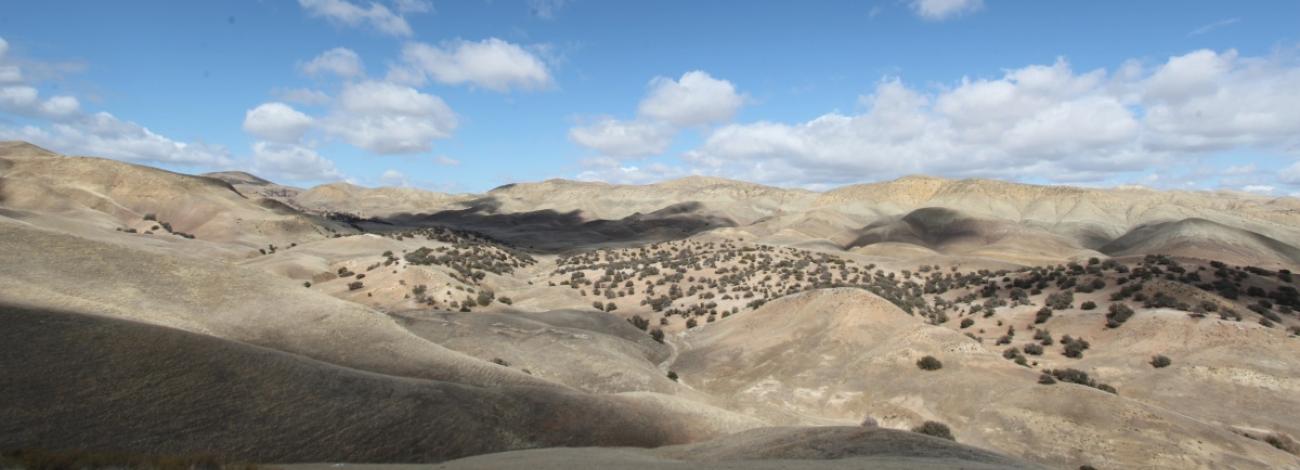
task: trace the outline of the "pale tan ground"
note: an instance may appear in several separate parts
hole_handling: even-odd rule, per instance
[[[962,444],[1058,468],[1293,468],[1300,457],[1262,442],[1272,436],[1296,441],[1300,390],[1300,318],[1279,308],[1271,329],[1249,308],[1259,297],[1229,300],[1182,282],[1149,280],[1145,293],[1165,292],[1194,306],[1209,301],[1242,315],[1237,322],[1127,301],[1137,313],[1119,328],[1104,327],[1118,273],[1102,273],[1106,288],[1083,294],[1040,325],[1033,318],[1055,286],[986,317],[973,311],[982,284],[1024,275],[1013,270],[1100,258],[1136,268],[1146,254],[1168,254],[1193,271],[1215,260],[1273,270],[1300,266],[1300,201],[1240,194],[1035,186],[992,181],[912,177],[815,193],[696,176],[642,187],[552,180],[510,185],[477,196],[337,184],[299,190],[233,171],[197,177],[96,158],[65,157],[24,144],[0,143],[0,302],[7,333],[41,337],[39,351],[13,337],[0,366],[23,387],[6,387],[9,403],[5,445],[99,445],[172,452],[216,442],[232,453],[270,461],[422,462],[541,446],[585,447],[509,452],[450,462],[448,468],[581,465],[656,468],[926,468],[1016,466],[1016,461],[917,435],[841,428],[767,429],[706,442],[736,431],[774,426],[854,425],[869,416],[888,429],[908,429],[926,420],[945,422]],[[519,266],[471,280],[448,265],[411,265],[405,253],[461,246]],[[1075,368],[1118,390],[1118,395],[1076,384],[1039,385],[1038,375],[1048,368]],[[1031,344],[1035,327],[1048,330],[1058,341],[1022,367],[1003,357],[1004,349]],[[275,416],[321,442],[313,447],[268,431],[258,416]],[[974,283],[940,293],[924,291],[935,274],[970,276]],[[1081,359],[1064,357],[1058,338],[1068,334],[1092,343]],[[471,230],[442,241],[411,235],[429,225]],[[70,379],[87,385],[76,403],[56,400]],[[1274,291],[1287,283],[1256,275],[1241,283]],[[943,369],[923,372],[914,363],[926,354],[943,360]],[[657,310],[648,303],[674,286],[683,292]],[[450,313],[485,291],[494,298],[465,312]],[[1158,370],[1147,363],[1155,353],[1169,356],[1173,365]],[[245,429],[220,425],[231,414],[249,422]],[[650,446],[697,443],[649,450],[590,446]],[[1007,345],[994,344],[1013,325],[1017,332]],[[649,323],[644,331],[624,321],[638,316]],[[662,344],[649,337],[655,328],[666,332]],[[104,364],[134,364],[125,373]]]

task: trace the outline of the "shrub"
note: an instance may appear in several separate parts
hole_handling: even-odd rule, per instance
[[[506,361],[500,358],[495,358],[491,360],[494,363],[505,367],[509,367],[510,364]]]
[[[916,362],[916,364],[921,370],[932,371],[942,369],[942,362],[935,357],[927,355]]]
[[[639,315],[634,315],[627,320],[634,326],[644,331],[648,328],[649,324],[649,320],[644,318]]]
[[[912,429],[913,432],[950,440],[955,441],[955,438],[952,434],[948,426],[942,423],[934,421],[925,421],[923,424]]]
[[[1061,342],[1063,346],[1063,353],[1066,357],[1075,358],[1082,358],[1082,352],[1090,347],[1090,345],[1086,340],[1080,339],[1074,339],[1067,335],[1062,338]]]
[[[1073,292],[1068,290],[1048,295],[1046,302],[1048,306],[1056,310],[1062,310],[1071,308],[1074,300]]]
[[[1109,311],[1107,315],[1107,328],[1117,328],[1133,316],[1134,311],[1124,303],[1114,303],[1109,306]]]
[[[1023,348],[1024,354],[1037,355],[1041,355],[1044,350],[1042,346],[1034,343],[1029,343],[1031,344],[1026,344]]]
[[[675,382],[678,381],[679,377],[677,373],[674,371],[670,371],[667,373],[667,377]]]
[[[312,285],[313,284],[309,281],[305,281],[302,285],[306,288],[310,288]]]
[[[1035,324],[1041,324],[1045,322],[1052,316],[1053,312],[1050,307],[1043,307],[1037,311],[1035,318]]]
[[[1150,364],[1155,368],[1163,368],[1169,366],[1172,362],[1167,356],[1161,355],[1156,355],[1151,358]]]
[[[362,282],[358,281],[355,281],[348,284],[349,291],[350,290],[356,290],[360,289],[364,286]]]
[[[974,324],[974,320],[970,318],[966,318],[961,321],[960,326],[961,329],[967,328],[973,325]]]
[[[1083,310],[1092,310],[1096,308],[1097,306],[1095,302],[1091,301],[1086,301],[1082,303],[1080,308]]]
[[[1053,376],[1047,373],[1042,373],[1038,379],[1038,383],[1044,385],[1051,385],[1057,383]]]
[[[650,331],[650,336],[656,341],[660,343],[664,343],[664,334],[662,329],[657,328]]]

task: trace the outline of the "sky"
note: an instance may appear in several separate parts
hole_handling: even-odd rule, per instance
[[[640,184],[692,175],[717,176],[779,186],[823,189],[914,174],[1005,179],[1032,183],[1244,191],[1276,196],[1300,195],[1300,1],[1058,1],[958,0],[635,2],[628,0],[276,0],[204,2],[8,1],[0,12],[0,140],[26,140],[65,154],[101,156],[188,173],[242,169],[283,184],[302,186],[341,181],[368,186],[407,186],[446,192],[481,192],[506,183],[562,178]]]

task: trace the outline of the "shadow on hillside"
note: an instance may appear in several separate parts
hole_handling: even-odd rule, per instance
[[[695,202],[675,204],[647,214],[637,213],[619,220],[585,219],[580,211],[560,212],[552,210],[544,210],[516,213],[503,213],[499,211],[501,204],[491,195],[466,203],[466,208],[423,214],[397,214],[373,221],[377,224],[405,227],[423,227],[440,226],[478,232],[524,250],[547,253],[566,252],[683,239],[704,231],[737,225],[732,219],[701,213],[702,204]]]

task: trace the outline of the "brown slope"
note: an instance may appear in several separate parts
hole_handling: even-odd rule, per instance
[[[1154,223],[1139,226],[1099,249],[1114,256],[1157,254],[1219,260],[1235,264],[1275,267],[1292,267],[1300,265],[1300,248],[1261,234],[1198,218]]]
[[[157,220],[169,223],[174,231],[192,234],[202,241],[250,246],[265,246],[268,242],[286,245],[291,241],[323,237],[333,225],[280,207],[268,207],[241,194],[227,182],[211,178],[187,175],[102,158],[53,156],[25,151],[0,156],[0,206],[6,209],[73,220],[87,229],[112,230],[116,228],[140,226],[142,232],[153,223],[143,220],[146,215],[153,214]]]
[[[1300,459],[1211,424],[1127,398],[1075,384],[1038,385],[1035,370],[1018,366],[957,332],[927,324],[868,292],[850,289],[830,289],[807,292],[773,301],[757,310],[732,316],[691,331],[683,339],[688,345],[673,366],[688,386],[729,400],[729,408],[764,412],[779,408],[807,420],[834,419],[847,424],[871,415],[885,427],[908,428],[924,420],[939,420],[951,426],[958,441],[1057,467],[1076,467],[1087,463],[1102,468],[1175,468],[1229,466],[1240,468],[1272,468],[1300,464]],[[944,363],[942,370],[920,371],[914,363],[923,355],[934,355]]]
[[[33,448],[160,454],[214,453],[230,460],[273,462],[314,461],[359,462],[430,462],[490,452],[545,446],[654,446],[687,442],[717,435],[721,430],[708,420],[713,417],[662,409],[628,397],[588,395],[551,388],[504,387],[491,389],[367,373],[272,350],[161,327],[94,316],[0,306],[0,374],[6,386],[0,388],[0,449]]]

